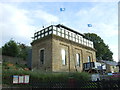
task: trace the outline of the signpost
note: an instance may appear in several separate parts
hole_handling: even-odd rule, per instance
[[[13,84],[18,84],[19,79],[18,75],[14,75],[13,78]]]
[[[29,77],[31,76],[27,75],[13,75],[13,84],[29,84]]]

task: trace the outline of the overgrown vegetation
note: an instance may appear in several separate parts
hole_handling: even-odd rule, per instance
[[[3,63],[3,76],[2,74],[3,78],[2,76],[3,80],[3,84],[12,85],[13,85],[12,82],[12,78],[13,80],[12,76],[15,75],[30,75],[30,80],[31,84],[33,82],[69,82],[67,81],[71,78],[73,78],[78,81],[81,81],[86,80],[84,81],[90,80],[89,75],[89,74],[84,72],[80,73],[76,72],[78,73],[73,73],[63,72],[59,73],[45,72],[36,71],[32,71],[25,69],[27,67],[23,66],[23,67],[9,63]]]
[[[34,87],[36,86],[41,88],[44,87],[42,88],[52,87],[50,86],[55,87],[53,86],[58,87],[64,87],[62,88],[66,87],[71,88],[69,87],[91,88],[106,87],[106,86],[113,87],[113,86],[118,87],[119,84],[116,82],[119,80],[113,80],[115,79],[111,77],[107,77],[112,79],[110,79],[96,82],[92,82],[90,79],[90,74],[89,74],[85,72],[79,73],[77,72],[73,73],[63,72],[59,73],[55,72],[57,73],[47,72],[43,72],[36,70],[37,71],[32,71],[25,69],[27,67],[23,66],[15,65],[11,63],[7,62],[8,63],[3,63],[3,72],[2,76],[3,80],[2,78],[3,82],[2,80],[3,88],[4,86],[13,87]],[[30,77],[30,84],[13,84],[13,75],[29,75]],[[108,82],[111,82],[111,84],[110,86]],[[72,81],[69,80],[74,80],[74,82]],[[71,86],[72,85],[74,86]]]
[[[23,70],[27,68],[27,66],[18,64],[14,64],[9,62],[3,62],[2,67],[3,71],[6,70]]]

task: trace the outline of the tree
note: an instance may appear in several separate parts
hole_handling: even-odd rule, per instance
[[[92,33],[85,33],[84,36],[85,34],[85,38],[90,40],[93,41],[94,47],[97,51],[96,54],[97,59],[100,60],[100,59],[105,60],[113,61],[113,59],[112,55],[113,55],[112,51],[110,51],[109,46],[104,43],[103,39],[101,39],[101,37],[96,34]]]
[[[27,59],[28,53],[28,49],[29,51],[31,47],[27,46],[24,44],[19,43],[18,45],[20,50],[19,53],[19,57],[23,58],[25,61]]]
[[[5,44],[2,48],[2,54],[5,55],[15,57],[23,58],[25,61],[27,59],[28,53],[28,52],[31,48],[31,47],[24,45],[26,44],[17,43],[13,40],[11,40]]]
[[[2,48],[2,54],[5,55],[16,57],[18,56],[19,52],[19,48],[17,44],[14,40],[11,40],[5,44]]]
[[[0,55],[2,55],[2,48],[0,48]]]

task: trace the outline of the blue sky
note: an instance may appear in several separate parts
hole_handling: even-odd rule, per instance
[[[2,44],[0,44],[0,46],[4,45],[7,42],[12,38],[16,41],[19,42],[29,45],[32,41],[31,37],[33,37],[34,32],[40,30],[44,24],[45,27],[46,26],[48,26],[52,24],[57,24],[61,23],[71,28],[80,32],[81,33],[87,33],[87,32],[91,33],[95,33],[99,35],[110,48],[113,53],[114,53],[113,57],[115,61],[118,61],[118,3],[116,2],[8,2],[3,2],[5,3],[0,3],[0,15],[2,15],[2,17],[0,19],[0,29],[2,33]],[[63,8],[65,8],[65,11],[61,12],[60,11],[61,6]],[[90,24],[88,23],[92,24],[92,27],[87,28],[87,24]]]

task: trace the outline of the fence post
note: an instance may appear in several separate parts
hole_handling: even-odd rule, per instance
[[[75,78],[71,77],[69,77],[68,82],[68,86],[71,88],[75,88],[75,83],[76,85],[75,81],[76,82]]]

